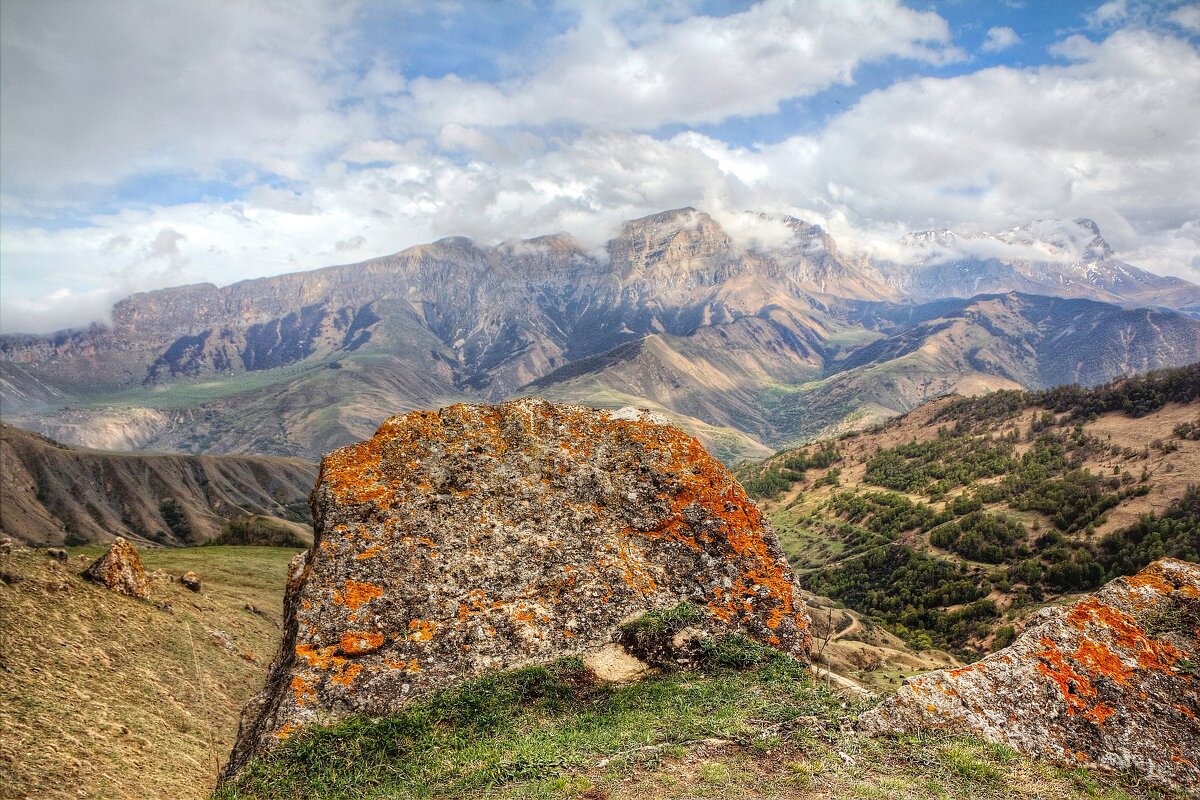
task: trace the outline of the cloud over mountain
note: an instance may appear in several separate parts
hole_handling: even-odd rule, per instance
[[[721,15],[695,13],[690,5],[541,5],[382,12],[372,4],[259,4],[235,14],[222,5],[69,3],[50,2],[3,8],[3,213],[4,329],[87,323],[63,297],[96,299],[88,318],[101,315],[111,294],[190,281],[222,282],[374,256],[451,234],[490,242],[568,230],[590,245],[603,243],[623,219],[687,204],[708,209],[733,233],[744,209],[790,214],[822,224],[849,246],[888,256],[905,231],[944,227],[996,230],[1039,218],[1094,217],[1122,259],[1149,269],[1196,279],[1200,251],[1200,53],[1186,5],[1097,9],[1044,46],[1034,44],[1035,19],[996,17],[983,44],[989,67],[968,60],[960,47],[962,25],[951,17],[890,2],[761,2]],[[169,258],[154,249],[168,231],[178,235]],[[470,37],[468,27],[492,24],[496,35]]]

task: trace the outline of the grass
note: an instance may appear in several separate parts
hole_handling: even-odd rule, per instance
[[[78,575],[104,547],[69,548],[70,560],[63,566],[37,551],[0,557],[0,733],[0,798],[204,798],[212,791],[218,765],[230,752],[241,708],[262,683],[267,665],[278,645],[286,567],[294,551],[281,548],[225,547],[145,550],[141,557],[151,577],[152,599],[145,602],[113,594]],[[201,593],[192,593],[167,577],[194,570],[204,583]],[[222,631],[235,646],[231,653],[212,634]]]
[[[892,798],[1148,798],[1164,796],[1133,781],[1031,761],[1003,747],[967,738],[917,737],[870,739],[853,733],[854,721],[861,708],[811,680],[804,666],[751,642],[731,637],[708,647],[704,666],[696,671],[663,673],[630,686],[596,685],[576,659],[484,677],[411,705],[403,714],[383,719],[349,718],[330,728],[310,728],[247,768],[237,783],[217,793],[220,800],[260,798],[498,798],[512,800],[607,800],[873,797]],[[142,557],[150,573],[197,571],[205,585],[196,595],[160,574],[152,579],[153,601],[122,598],[80,579],[77,574],[102,548],[73,548],[66,567],[35,551],[0,559],[0,798],[202,798],[212,790],[217,763],[228,756],[241,706],[261,684],[267,662],[278,643],[282,588],[291,551],[281,548],[217,547],[147,550]],[[662,632],[688,625],[690,610],[674,606],[638,621]],[[238,649],[229,653],[211,636],[213,630],[224,631]]]
[[[765,662],[746,672],[715,667],[704,673],[678,672],[624,686],[592,685],[578,661],[565,661],[549,667],[533,667],[474,681],[414,705],[401,715],[379,720],[351,718],[333,727],[308,730],[248,767],[235,785],[217,794],[217,798],[418,798],[488,796],[501,788],[552,781],[604,759],[612,771],[631,765],[644,748],[718,738],[749,743],[765,729],[809,714],[832,718],[845,715],[839,697],[809,682],[805,667],[776,653]]]
[[[1060,768],[1028,760],[1007,747],[964,737],[934,736],[866,739],[853,732],[852,723],[862,709],[812,681],[804,666],[773,652],[747,670],[729,669],[711,660],[699,671],[668,673],[627,686],[594,685],[576,659],[484,677],[412,705],[402,714],[384,719],[350,718],[333,727],[311,727],[248,766],[235,783],[217,792],[215,800],[362,799],[506,798],[516,800],[695,798],[996,798],[1152,798],[1169,796],[1125,778]]]

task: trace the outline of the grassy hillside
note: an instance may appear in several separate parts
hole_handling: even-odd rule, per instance
[[[331,728],[309,729],[249,766],[233,784],[216,793],[217,800],[428,798],[624,799],[673,798],[1084,798],[1161,797],[1161,793],[1132,781],[1035,763],[1005,747],[960,737],[869,739],[851,731],[861,707],[812,682],[806,670],[791,659],[742,641],[716,646],[703,670],[662,675],[627,686],[594,685],[575,660],[479,679],[414,705],[403,715],[377,720],[354,718]]]
[[[211,791],[219,764],[229,755],[241,707],[263,682],[267,664],[278,646],[286,566],[294,551],[281,548],[214,547],[142,551],[152,587],[151,601],[121,597],[78,577],[103,547],[70,548],[69,564],[60,564],[39,551],[21,551],[0,558],[0,798],[205,798]],[[204,582],[198,595],[170,579],[192,569]]]
[[[1070,387],[1035,393],[1004,391],[978,397],[936,401],[866,433],[782,453],[762,464],[744,468],[739,475],[750,492],[762,499],[806,587],[880,620],[918,647],[943,646],[968,654],[1006,644],[1032,609],[1071,593],[1089,590],[1165,555],[1200,560],[1200,428],[1200,365],[1088,390]]]

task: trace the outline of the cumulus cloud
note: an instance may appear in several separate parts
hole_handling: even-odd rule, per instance
[[[722,17],[698,16],[677,21],[645,24],[632,37],[603,4],[586,5],[581,23],[549,45],[551,57],[533,74],[496,84],[470,81],[454,74],[434,79],[419,77],[409,83],[413,115],[431,125],[461,124],[474,126],[535,125],[559,122],[595,126],[652,129],[668,123],[712,123],[732,117],[774,113],[783,100],[809,95],[835,84],[849,84],[858,66],[894,56],[937,64],[962,57],[961,51],[949,45],[948,24],[936,13],[912,11],[893,0],[870,2],[859,0],[766,0],[744,11]]]
[[[1114,248],[1135,253],[1139,240],[1126,236],[1117,221],[1124,219],[1139,236],[1158,236],[1200,215],[1200,54],[1186,41],[1142,31],[1118,31],[1100,44],[1074,36],[1059,49],[1075,63],[1026,69],[998,67],[948,79],[919,78],[871,94],[831,123],[816,139],[788,140],[763,155],[806,176],[809,189],[823,189],[827,200],[841,206],[852,225],[868,229],[894,219],[917,229],[961,225],[990,230],[1038,218],[1089,216],[1115,232]]]
[[[230,162],[243,162],[276,172],[303,172],[313,154],[357,134],[361,120],[333,108],[350,78],[333,51],[352,18],[352,5],[303,1],[295,2],[237,3],[227,0],[192,3],[91,0],[84,2],[13,2],[0,5],[0,89],[7,112],[0,119],[0,165],[9,191],[42,187],[107,183],[141,171],[167,168],[211,172]]]
[[[1021,42],[1021,37],[1010,27],[993,27],[988,30],[981,49],[986,52],[999,52],[1007,49]]]
[[[581,20],[527,74],[490,84],[449,77],[401,76],[376,60],[350,77],[342,73],[336,31],[347,24],[347,7],[312,7],[255,6],[247,22],[220,5],[217,14],[190,10],[201,30],[235,39],[257,63],[282,76],[276,100],[261,97],[273,86],[271,76],[235,92],[229,116],[205,117],[197,108],[222,107],[216,90],[165,86],[162,113],[133,89],[105,87],[97,100],[70,86],[88,59],[104,62],[99,43],[49,27],[4,48],[4,124],[16,126],[16,142],[4,135],[4,214],[26,215],[37,196],[14,191],[9,166],[20,181],[104,181],[162,159],[213,170],[230,157],[246,162],[243,190],[234,197],[84,212],[77,227],[6,225],[0,234],[4,281],[0,327],[6,331],[101,320],[111,300],[131,291],[204,280],[219,283],[367,258],[450,235],[465,235],[487,244],[568,231],[589,248],[599,249],[625,219],[690,205],[709,212],[740,242],[767,249],[787,240],[785,213],[826,227],[845,249],[896,257],[896,241],[907,231],[944,227],[994,231],[1042,218],[1093,217],[1121,258],[1156,271],[1200,279],[1200,53],[1188,40],[1146,27],[1119,29],[1101,39],[1071,36],[1056,46],[1054,64],[1024,68],[996,67],[945,78],[911,77],[870,92],[819,127],[769,144],[733,144],[710,132],[655,133],[657,124],[770,112],[781,102],[852,78],[856,65],[895,55],[932,63],[957,56],[940,18],[887,3],[770,2],[719,19],[663,13],[632,28],[617,11],[586,3]],[[162,44],[142,43],[128,30],[104,47],[130,47],[160,80],[183,62],[166,55],[178,44],[201,70],[234,58],[222,45],[200,54],[147,11],[148,31],[163,31]],[[78,102],[100,130],[51,134],[61,102]],[[7,67],[23,48],[33,54],[24,74],[59,98],[40,103]],[[575,73],[573,60],[603,74],[564,92]],[[145,112],[147,131],[125,141],[123,129]],[[372,105],[344,99],[383,93],[388,103]],[[104,97],[115,104],[116,121],[103,118]],[[107,65],[109,78],[144,79]],[[9,111],[30,108],[28,129]],[[261,182],[264,169],[293,180]],[[5,3],[5,37],[11,37],[11,3]]]
[[[1200,33],[1200,6],[1194,5],[1186,5],[1172,11],[1167,17],[1167,21],[1179,27],[1192,33]]]

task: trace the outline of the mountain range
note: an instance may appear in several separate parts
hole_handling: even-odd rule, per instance
[[[115,304],[110,325],[53,334],[0,336],[0,392],[7,421],[69,443],[106,448],[315,457],[335,447],[369,437],[381,419],[404,410],[533,394],[605,407],[646,406],[685,427],[727,462],[761,456],[816,435],[863,427],[950,392],[970,394],[989,389],[1099,383],[1121,375],[1200,360],[1200,286],[1146,272],[1118,260],[1091,220],[1043,221],[996,234],[918,233],[901,240],[906,256],[893,262],[843,254],[827,231],[793,218],[756,217],[788,235],[770,245],[751,245],[732,236],[707,214],[689,207],[632,220],[598,253],[564,234],[489,246],[454,237],[364,262],[218,286],[202,284],[136,294]]]

